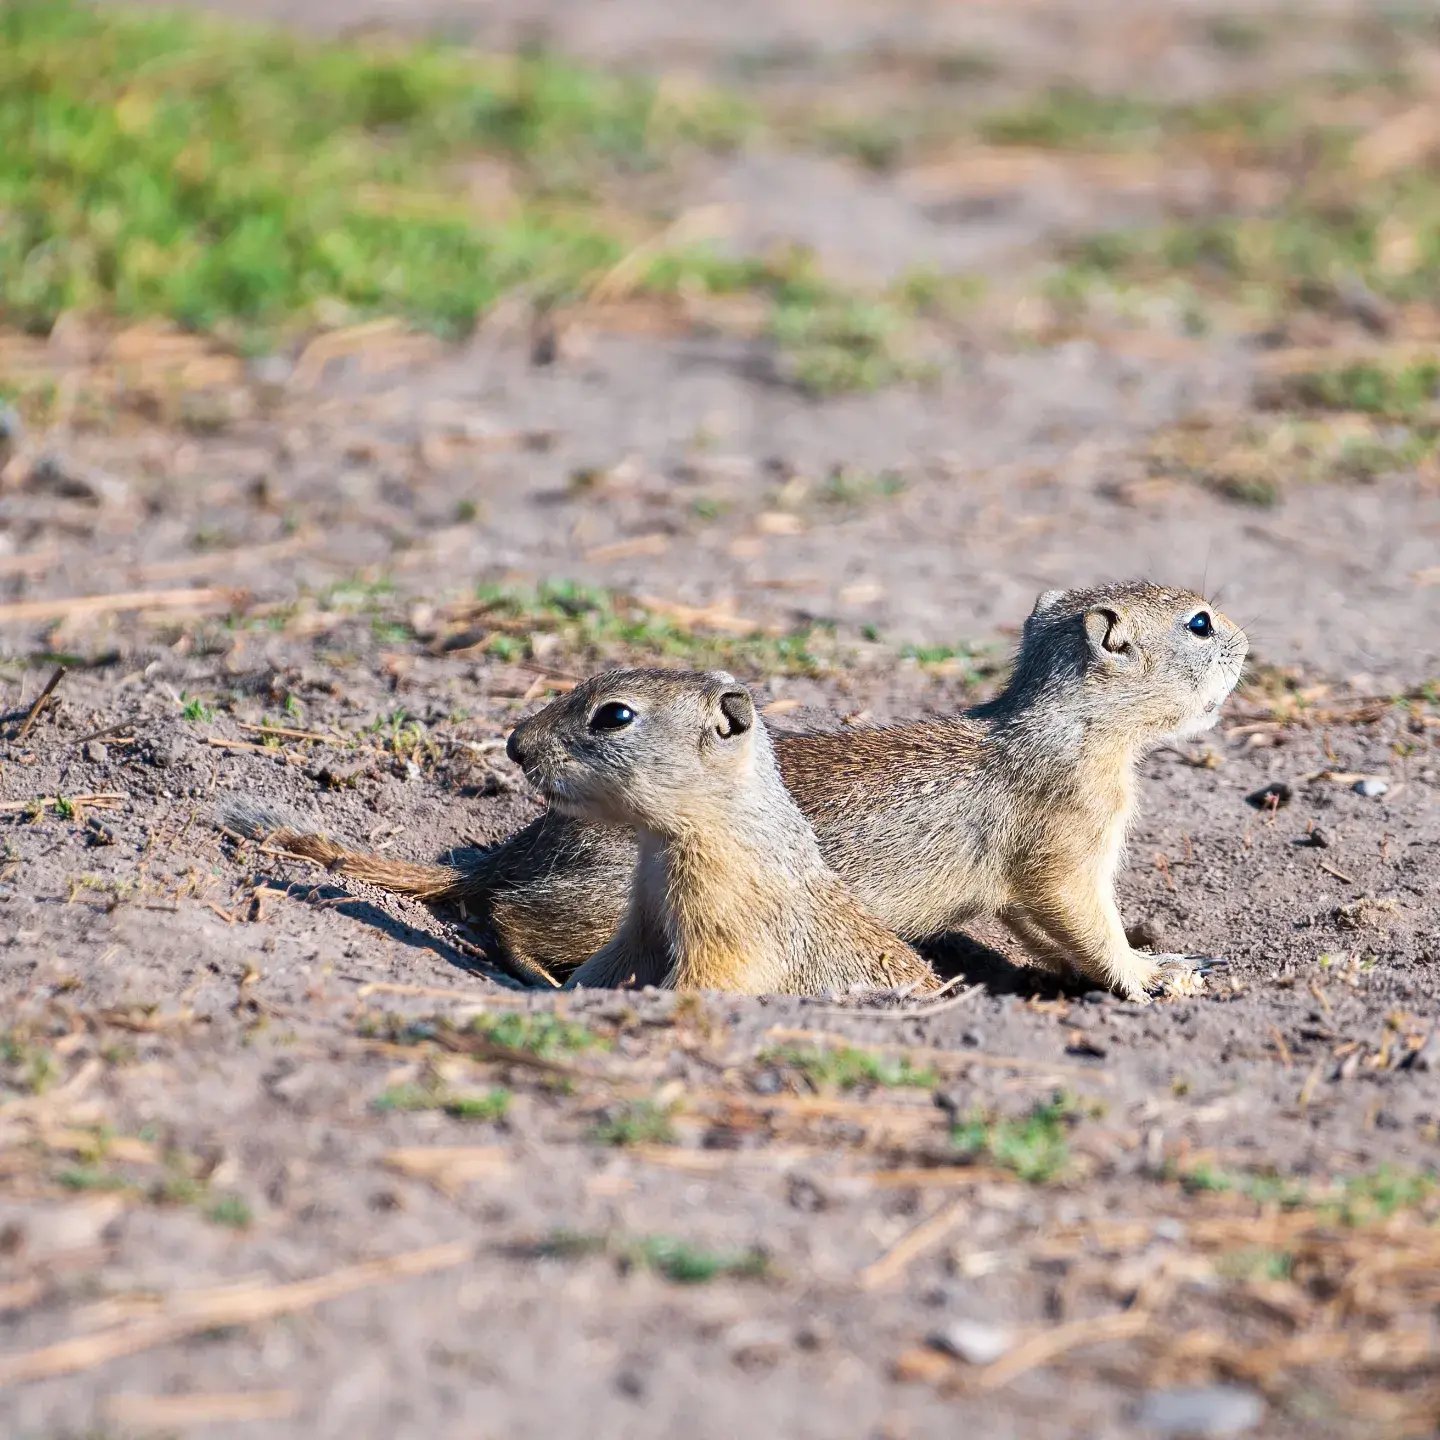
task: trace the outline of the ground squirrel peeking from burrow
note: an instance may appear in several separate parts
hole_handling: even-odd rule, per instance
[[[887,727],[778,737],[774,746],[784,782],[813,827],[825,860],[878,919],[910,942],[941,936],[987,914],[1004,919],[1042,966],[1075,972],[1138,1002],[1158,988],[1184,989],[1199,957],[1148,954],[1128,944],[1115,896],[1115,880],[1135,802],[1135,765],[1142,754],[1169,739],[1195,735],[1212,726],[1242,671],[1248,644],[1244,633],[1199,594],[1140,581],[1097,588],[1044,593],[1027,619],[1011,677],[997,698],[962,714]],[[456,902],[485,917],[517,971],[530,974],[537,959],[563,973],[585,962],[615,934],[624,915],[637,850],[630,830],[580,821],[553,809],[469,865],[400,863],[346,849],[323,836],[231,818],[228,826],[336,871],[431,902]]]
[[[616,934],[570,976],[570,987],[604,988],[652,984],[683,990],[816,994],[856,988],[932,991],[939,983],[925,960],[869,914],[824,862],[813,831],[781,779],[770,738],[747,690],[728,673],[639,669],[601,673],[521,723],[509,737],[507,752],[554,809],[583,820],[632,828],[638,849],[627,909]]]

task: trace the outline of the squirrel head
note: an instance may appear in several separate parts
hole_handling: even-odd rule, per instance
[[[741,788],[765,765],[773,766],[768,737],[748,691],[728,673],[637,669],[601,673],[517,725],[507,743],[507,753],[554,808],[579,818],[666,834]]]
[[[1217,722],[1221,705],[1240,678],[1248,649],[1247,635],[1201,595],[1138,580],[1089,590],[1049,591],[1040,596],[1025,626],[1009,692],[1018,700],[1043,700],[1070,708],[1089,730],[1101,730],[1139,745],[1198,734]]]

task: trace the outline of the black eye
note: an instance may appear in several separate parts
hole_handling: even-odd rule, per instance
[[[589,725],[590,729],[596,731],[618,730],[631,724],[635,718],[635,713],[629,706],[621,702],[607,702],[597,708],[590,718]]]
[[[1188,630],[1198,638],[1207,639],[1213,635],[1214,629],[1210,614],[1202,610],[1194,615],[1187,623]]]

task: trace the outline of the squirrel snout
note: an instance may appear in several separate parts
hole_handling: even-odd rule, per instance
[[[511,732],[506,743],[506,755],[515,765],[523,766],[525,757],[523,747],[520,741],[520,732],[518,728]]]

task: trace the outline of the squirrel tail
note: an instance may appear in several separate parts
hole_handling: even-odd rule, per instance
[[[475,880],[474,874],[452,866],[392,860],[339,845],[322,834],[306,828],[306,823],[287,810],[240,796],[228,796],[217,806],[213,822],[222,830],[268,846],[386,890],[431,902],[461,899]]]

